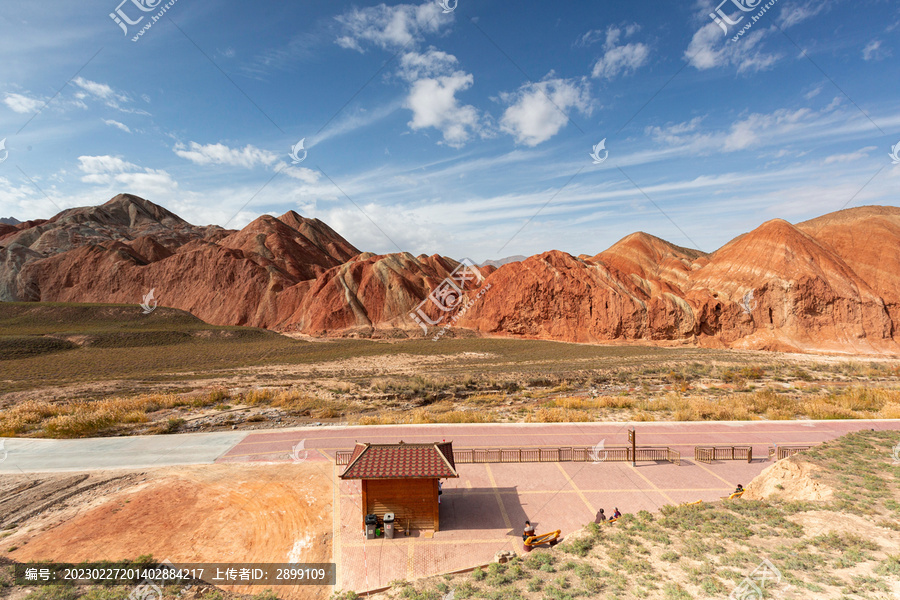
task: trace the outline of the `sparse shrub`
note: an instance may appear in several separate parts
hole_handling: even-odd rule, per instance
[[[182,418],[169,418],[161,429],[160,433],[173,433],[177,432],[181,425],[185,424],[185,420]]]
[[[666,551],[661,555],[661,559],[668,562],[675,562],[679,560],[680,556],[677,552],[671,551]]]
[[[73,586],[65,585],[48,585],[38,587],[32,591],[26,596],[26,600],[76,600],[79,595],[77,591]]]

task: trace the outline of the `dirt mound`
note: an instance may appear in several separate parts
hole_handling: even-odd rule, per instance
[[[306,563],[332,563],[332,487],[330,462],[296,464],[208,465],[162,468],[110,488],[99,498],[95,494],[59,499],[54,512],[29,519],[16,519],[19,528],[5,540],[6,556],[17,561],[46,560],[71,562],[131,559],[148,554],[175,562]],[[35,485],[16,483],[21,493],[39,494],[46,504],[53,493],[63,494],[65,484],[88,485],[82,476],[69,475],[64,477],[48,476]],[[328,591],[325,586],[280,586],[276,593],[282,598],[301,599],[327,597]],[[257,587],[239,586],[224,589],[241,593],[260,593]]]
[[[746,499],[759,500],[772,498],[789,501],[825,501],[831,499],[834,491],[828,486],[814,479],[814,474],[821,469],[797,457],[786,458],[768,467],[747,486],[742,498]]]

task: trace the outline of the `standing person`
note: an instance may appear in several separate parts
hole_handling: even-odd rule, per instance
[[[531,521],[526,520],[524,529],[523,534],[523,541],[527,540],[529,537],[533,537],[535,534],[535,530],[534,526],[529,522]]]
[[[595,522],[599,523],[605,521],[606,521],[606,516],[603,508],[600,508],[596,516],[595,521]]]

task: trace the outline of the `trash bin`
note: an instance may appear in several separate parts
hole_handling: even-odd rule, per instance
[[[367,514],[365,517],[365,523],[366,539],[375,539],[376,535],[377,517],[375,514]]]
[[[389,513],[385,514],[383,518],[385,538],[388,539],[394,539],[394,524],[395,518],[394,513]]]

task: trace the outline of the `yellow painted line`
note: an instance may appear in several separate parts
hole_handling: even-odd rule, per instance
[[[721,481],[728,485],[733,487],[734,484],[726,480],[711,470],[706,467],[698,461],[695,461],[694,464]]]
[[[555,463],[565,478],[578,496],[587,507],[589,510],[591,515],[595,515],[596,511],[592,504],[588,500],[582,492],[577,486],[574,481],[565,470],[559,462]]]
[[[662,490],[656,486],[653,482],[643,475],[636,467],[632,467],[632,470],[655,490],[665,497],[671,504],[676,504],[676,502]]]
[[[474,544],[508,544],[516,538],[508,536],[503,538],[485,539],[431,539],[426,542],[419,542],[419,544],[438,545],[454,545],[456,546]],[[361,548],[366,546],[366,542],[348,542],[343,545],[347,548]],[[407,572],[409,578],[409,556],[410,552],[408,549],[407,564]]]
[[[414,567],[414,553],[415,547],[414,542],[411,537],[408,544],[407,565],[407,581],[411,581],[415,578]]]
[[[470,490],[472,489],[472,485],[470,480],[466,480],[466,488]]]
[[[220,458],[229,458],[251,456],[262,456],[266,455],[287,456],[285,460],[289,460],[291,450],[290,448],[283,450],[279,450],[267,452],[263,452],[239,454],[226,454]],[[322,452],[323,448],[318,450],[332,462],[333,458]]]
[[[555,494],[598,493],[636,493],[647,492],[646,488],[616,489],[607,488],[603,489],[567,490],[534,490],[512,491],[470,491],[469,489],[455,488],[448,490],[445,488],[444,492],[460,490],[464,493],[460,496],[494,495],[499,494],[503,496],[511,496],[516,497],[522,495]],[[719,492],[732,489],[735,486],[729,483],[726,487],[694,488],[657,488],[663,492]],[[341,498],[350,499],[359,499],[359,494],[344,494]]]
[[[492,487],[506,528],[511,530],[512,526],[500,493],[491,469],[489,464],[485,463],[484,465],[488,475],[490,483]]]

